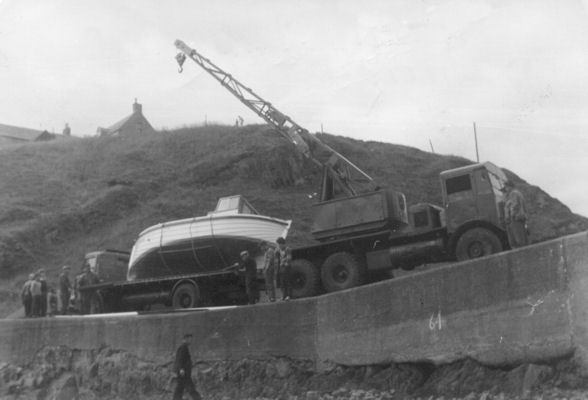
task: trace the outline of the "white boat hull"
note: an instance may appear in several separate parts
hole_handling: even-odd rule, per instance
[[[212,215],[168,222],[150,227],[141,233],[132,250],[127,279],[130,280],[213,271],[225,268],[239,261],[239,253],[247,249],[254,258],[260,259],[262,255],[258,245],[263,241],[274,243],[278,237],[286,237],[292,221],[283,220],[254,214],[241,214]]]

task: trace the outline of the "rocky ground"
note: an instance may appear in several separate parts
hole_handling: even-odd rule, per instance
[[[438,367],[427,364],[398,364],[356,367],[348,367],[337,365],[321,365],[318,372],[314,362],[276,358],[268,360],[244,360],[229,362],[200,363],[195,366],[193,375],[204,398],[218,400],[243,399],[324,400],[345,399],[349,400],[402,399],[502,399],[588,399],[588,376],[571,357],[548,364],[528,364],[499,369],[486,367],[471,360],[466,360]],[[131,354],[106,348],[94,351],[82,351],[59,347],[42,349],[28,365],[21,366],[0,362],[0,399],[66,400],[71,399],[170,399],[173,388],[171,363],[159,364],[143,360]]]

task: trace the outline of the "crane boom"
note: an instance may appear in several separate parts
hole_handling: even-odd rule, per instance
[[[298,150],[318,166],[323,168],[327,177],[323,179],[323,187],[322,200],[327,200],[332,197],[325,188],[333,186],[331,180],[337,183],[347,196],[354,196],[360,192],[356,186],[363,187],[364,191],[368,191],[376,189],[372,178],[349,160],[303,128],[282,112],[240,82],[231,75],[220,68],[211,61],[180,40],[176,40],[175,45],[180,51],[176,57],[181,73],[183,64],[187,57],[191,59],[212,76],[223,86],[245,105],[277,130],[282,136],[295,145]]]

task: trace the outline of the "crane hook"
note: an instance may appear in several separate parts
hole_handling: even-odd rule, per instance
[[[186,55],[183,53],[178,53],[175,58],[179,66],[178,72],[181,73],[183,72],[183,65],[186,59]]]

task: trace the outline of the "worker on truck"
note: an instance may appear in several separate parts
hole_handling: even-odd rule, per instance
[[[503,191],[506,195],[504,210],[506,228],[509,242],[511,248],[516,248],[524,246],[528,244],[527,222],[527,215],[524,197],[520,191],[514,188],[514,184],[511,180],[507,180],[504,184]]]

